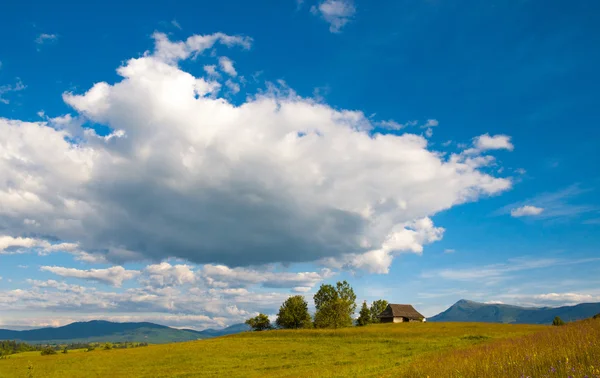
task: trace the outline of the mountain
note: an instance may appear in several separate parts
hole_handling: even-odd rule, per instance
[[[0,329],[0,340],[16,340],[31,343],[63,343],[88,342],[147,342],[153,344],[186,341],[202,339],[240,332],[248,329],[245,324],[237,324],[221,330],[212,330],[198,331],[186,329],[177,329],[157,324],[144,322],[138,323],[119,323],[98,320],[86,322],[77,322],[62,327],[52,328],[44,328],[28,330],[16,330]]]
[[[554,317],[558,316],[565,321],[574,321],[589,318],[600,312],[600,303],[586,303],[573,306],[553,307],[524,307],[502,304],[487,304],[462,299],[457,302],[445,311],[426,320],[429,322],[478,322],[501,323],[528,324],[551,324]]]
[[[216,337],[221,336],[233,334],[249,331],[251,328],[247,325],[243,323],[235,324],[220,330],[210,329],[203,330],[198,332],[198,333],[206,338],[212,337]]]

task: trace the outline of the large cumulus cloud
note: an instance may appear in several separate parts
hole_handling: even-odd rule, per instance
[[[99,82],[82,94],[65,93],[64,99],[77,113],[76,117],[64,116],[35,123],[0,118],[0,228],[8,241],[24,237],[73,243],[80,250],[116,262],[146,259],[159,261],[172,256],[196,263],[244,266],[280,262],[324,261],[384,273],[395,254],[406,251],[420,253],[423,245],[440,239],[444,230],[435,226],[429,217],[447,208],[510,188],[510,179],[493,177],[481,169],[494,159],[472,152],[447,155],[431,150],[426,139],[415,134],[374,134],[372,122],[359,111],[342,110],[299,96],[290,90],[267,90],[236,105],[224,98],[214,76],[196,77],[177,66],[180,60],[194,58],[216,43],[249,48],[251,39],[223,35],[194,36],[183,42],[171,42],[163,34],[155,34],[156,51],[130,60],[116,70],[122,79],[115,83]],[[94,123],[110,127],[111,133],[100,136],[83,126]]]

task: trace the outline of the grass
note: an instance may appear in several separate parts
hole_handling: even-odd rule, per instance
[[[503,340],[475,347],[447,352],[437,353],[410,365],[402,374],[407,377],[509,377],[571,377],[600,378],[600,318],[571,323],[564,326],[552,327],[536,334]]]
[[[545,330],[548,326],[471,323],[407,323],[401,324],[387,324],[332,330],[275,331],[247,333],[206,340],[117,350],[95,350],[90,352],[61,354],[44,356],[29,354],[26,358],[15,355],[8,359],[0,361],[0,378],[19,377],[186,377],[211,376],[241,377],[350,376],[397,376],[422,356],[484,344],[509,337],[515,337]]]

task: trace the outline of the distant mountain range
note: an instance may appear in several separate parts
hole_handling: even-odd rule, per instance
[[[209,329],[201,331],[186,329],[177,329],[157,324],[144,322],[140,323],[118,323],[98,320],[86,322],[77,322],[62,327],[25,330],[14,330],[0,329],[0,340],[16,340],[34,344],[74,343],[101,342],[147,342],[152,344],[178,342],[203,339],[237,333],[249,330],[248,326],[244,324],[238,324],[219,330]]]
[[[457,302],[445,311],[426,320],[429,322],[477,322],[500,323],[527,324],[551,324],[555,316],[559,316],[562,320],[567,322],[589,318],[600,312],[600,303],[586,303],[573,306],[553,307],[524,307],[502,304],[487,304],[462,299]]]

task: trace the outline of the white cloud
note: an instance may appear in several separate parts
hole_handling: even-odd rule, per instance
[[[475,138],[473,143],[474,145],[474,149],[471,153],[476,153],[489,150],[496,150],[505,149],[509,151],[513,151],[514,147],[510,140],[510,136],[504,135],[498,135],[490,136],[489,134],[485,134]]]
[[[117,287],[120,287],[125,280],[129,280],[139,275],[140,271],[128,270],[120,266],[115,266],[105,269],[97,269],[83,270],[72,268],[53,266],[42,266],[39,270],[50,272],[63,277],[78,278],[86,280],[90,280],[107,284]]]
[[[161,261],[172,256],[192,262],[245,266],[279,262],[288,263],[338,259],[352,266],[384,273],[398,251],[421,253],[424,244],[440,239],[442,228],[435,227],[428,217],[454,206],[509,189],[512,182],[478,170],[493,160],[492,156],[455,154],[446,156],[429,149],[427,140],[415,134],[371,134],[374,125],[362,112],[339,109],[300,97],[281,83],[236,105],[215,94],[215,85],[208,79],[193,76],[172,63],[217,42],[242,44],[241,36],[231,42],[223,35],[202,36],[202,42],[172,42],[155,33],[158,51],[126,62],[117,72],[123,79],[113,84],[99,82],[82,95],[66,93],[63,98],[79,115],[38,122],[0,119],[0,144],[6,153],[0,158],[0,201],[2,208],[4,233],[17,237],[34,233],[72,242],[76,250],[103,257],[118,264],[145,259]],[[81,127],[85,120],[109,126],[114,134],[121,129],[124,136],[107,139]],[[23,219],[34,219],[38,225],[24,224]]]
[[[425,133],[426,137],[428,137],[429,138],[433,136],[433,129],[431,128],[427,128],[426,132]]]
[[[311,13],[322,16],[324,20],[330,24],[330,32],[335,33],[339,33],[344,26],[353,19],[356,12],[356,9],[352,0],[325,0],[311,7]]]
[[[541,214],[544,210],[544,209],[539,207],[528,205],[512,209],[510,213],[512,217],[516,217],[533,216]]]
[[[449,254],[455,253],[455,249],[446,249],[445,248],[444,253]]]
[[[48,42],[54,42],[58,39],[58,35],[54,34],[41,33],[43,34],[39,34],[35,41],[36,44],[41,45]]]
[[[402,129],[410,126],[414,126],[418,124],[418,121],[414,120],[413,121],[409,121],[403,124],[397,122],[393,120],[386,120],[388,121],[383,121],[375,122],[376,126],[391,130],[400,130]]]
[[[147,277],[143,279],[148,282],[150,285],[162,287],[167,286],[190,284],[195,282],[196,278],[194,273],[189,265],[172,265],[166,262],[161,262],[163,263],[148,266],[144,269],[144,273]]]
[[[237,72],[234,67],[233,62],[232,60],[226,57],[220,57],[219,60],[219,65],[222,71],[233,77],[237,76]]]
[[[498,215],[512,214],[516,209],[525,208],[525,212],[537,212],[536,217],[542,219],[572,218],[599,211],[600,207],[594,205],[570,203],[580,195],[590,190],[584,189],[575,184],[559,191],[553,192],[542,193],[524,201],[509,204],[495,211],[493,214]],[[544,209],[542,211],[530,208]]]
[[[222,288],[229,287],[241,287],[255,285],[259,285],[269,288],[311,288],[320,282],[334,275],[329,269],[324,269],[320,272],[300,272],[296,273],[288,272],[278,272],[266,270],[256,270],[244,268],[232,268],[222,265],[212,265],[208,264],[203,266],[200,274],[209,286]]]

